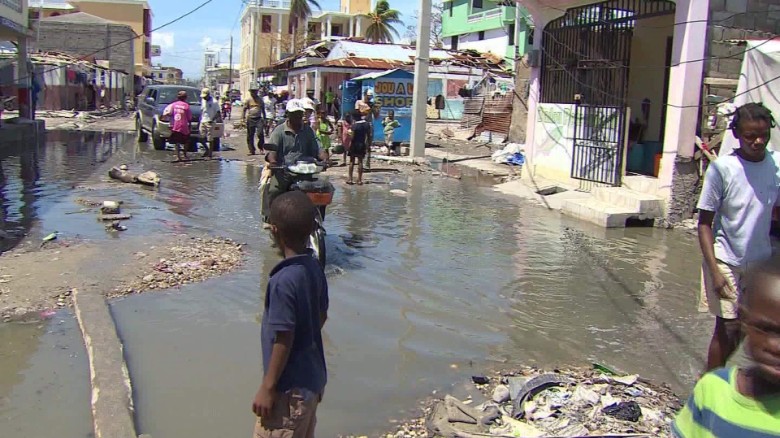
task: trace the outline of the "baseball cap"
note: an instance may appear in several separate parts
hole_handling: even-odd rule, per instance
[[[299,99],[291,99],[287,102],[286,107],[286,111],[289,112],[302,112],[305,110],[303,102]]]
[[[203,88],[201,92],[201,97],[205,97],[209,95],[210,93],[210,89],[208,88]]]
[[[312,100],[308,98],[303,98],[305,99],[300,99],[302,106],[304,110],[310,110],[314,111],[315,110],[314,105]]]

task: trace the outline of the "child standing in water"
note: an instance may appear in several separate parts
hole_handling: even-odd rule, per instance
[[[333,126],[329,119],[325,110],[320,110],[316,123],[316,133],[320,143],[321,150],[325,153],[326,161],[328,163],[330,162],[331,136],[333,133]]]
[[[390,155],[400,155],[400,153],[395,150],[394,143],[394,133],[396,128],[400,127],[400,123],[395,119],[393,110],[389,110],[387,117],[383,120],[382,124],[384,128],[385,144],[389,151]]]

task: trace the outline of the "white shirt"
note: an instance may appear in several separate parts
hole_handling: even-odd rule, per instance
[[[270,97],[266,95],[267,96],[263,96],[263,101],[265,108],[266,115],[268,118],[273,117],[275,113],[274,108],[276,99]]]
[[[698,206],[700,210],[716,212],[713,230],[715,239],[715,258],[732,266],[744,267],[753,262],[764,260],[772,256],[772,249],[769,236],[773,207],[780,204],[780,166],[778,154],[767,149],[765,160],[758,162],[746,161],[733,152],[719,158],[710,164],[705,176],[704,183]]]
[[[220,105],[213,100],[207,102],[204,98],[201,102],[201,110],[202,108],[201,117],[201,123],[207,123],[216,120],[218,115],[221,111]]]

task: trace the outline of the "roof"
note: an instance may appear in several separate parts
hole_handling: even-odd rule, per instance
[[[377,58],[376,54],[381,54],[381,59],[408,62],[413,60],[416,55],[416,48],[408,45],[390,44],[379,44],[346,40],[336,41],[327,58],[332,59],[353,57],[362,58]],[[448,51],[439,49],[431,49],[429,55],[430,59],[450,59],[452,57]]]
[[[75,13],[66,14],[44,18],[40,21],[47,22],[78,23],[91,24],[115,24],[120,25],[122,24],[83,12],[77,12]]]
[[[329,60],[317,65],[327,67],[357,68],[383,70],[397,69],[407,64],[399,61],[393,61],[384,59],[366,58],[342,58]]]
[[[59,2],[55,2],[51,0],[32,0],[29,5],[29,9],[37,9],[60,10],[72,10],[76,8],[72,5],[67,3]]]

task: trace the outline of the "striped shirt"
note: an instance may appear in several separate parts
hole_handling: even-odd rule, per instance
[[[780,437],[780,396],[769,397],[760,400],[749,398],[738,392],[736,385],[737,367],[719,369],[704,375],[695,386],[693,394],[675,420],[673,427],[674,437],[681,438],[764,438]]]

